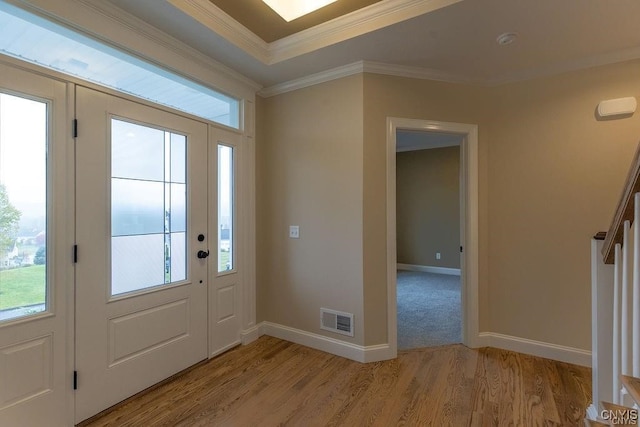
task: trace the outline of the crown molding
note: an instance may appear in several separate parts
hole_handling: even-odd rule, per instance
[[[354,63],[342,66],[289,81],[265,88],[258,92],[259,97],[267,98],[322,83],[356,74],[367,73],[417,79],[441,81],[452,83],[475,84],[479,83],[466,77],[449,74],[441,71],[412,67],[402,66],[366,61],[359,61]]]
[[[361,61],[342,66],[289,81],[265,88],[256,93],[261,97],[266,98],[278,95],[307,87],[353,75],[364,73],[364,62]]]
[[[267,43],[218,7],[208,0],[166,0],[175,7],[218,34],[266,65],[272,65],[385,27],[453,4],[464,0],[383,0],[379,2],[273,42]]]
[[[271,57],[269,44],[241,24],[221,9],[208,0],[167,0],[167,2],[226,39],[258,60],[265,64],[270,64]]]
[[[438,70],[416,67],[405,66],[382,63],[378,62],[364,61],[364,72],[368,73],[401,77],[425,80],[432,80],[452,83],[473,84],[479,84],[479,82],[468,77],[445,72]]]

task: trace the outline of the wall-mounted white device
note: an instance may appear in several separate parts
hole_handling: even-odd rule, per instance
[[[633,114],[635,111],[637,106],[637,102],[635,97],[624,97],[626,98],[621,98],[602,101],[598,104],[597,112],[600,117],[605,117],[623,115]]]

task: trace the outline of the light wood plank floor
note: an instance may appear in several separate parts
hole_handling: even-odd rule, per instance
[[[455,345],[401,352],[396,360],[363,364],[270,337],[263,337],[250,345],[237,348],[201,365],[174,379],[132,399],[87,425],[93,426],[306,426],[512,426],[582,426],[584,411],[591,399],[591,370],[586,368],[492,348],[472,350],[460,345]]]

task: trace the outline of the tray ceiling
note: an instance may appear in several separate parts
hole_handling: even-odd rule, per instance
[[[379,2],[381,0],[339,0],[316,11],[292,21],[288,23],[261,0],[209,0],[215,5],[252,32],[265,41],[269,43],[299,32]]]

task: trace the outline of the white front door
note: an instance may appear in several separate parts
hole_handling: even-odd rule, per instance
[[[68,426],[68,404],[71,391],[71,355],[68,335],[70,314],[68,292],[73,285],[72,242],[68,237],[73,227],[73,154],[67,116],[67,84],[0,64],[0,426]]]
[[[76,367],[78,374],[76,397],[76,423],[81,421],[207,357],[207,297],[208,281],[209,247],[213,247],[217,237],[208,235],[207,153],[207,125],[199,122],[79,86],[76,95],[78,134],[76,141],[77,194],[76,337]]]

